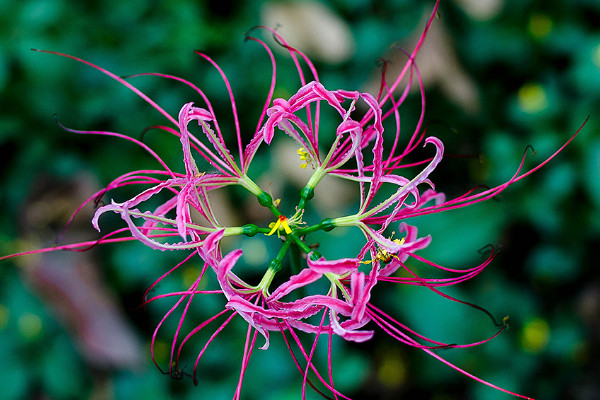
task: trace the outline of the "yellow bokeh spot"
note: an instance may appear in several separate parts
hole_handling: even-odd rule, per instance
[[[41,242],[35,235],[31,235],[26,238],[19,238],[8,243],[8,246],[3,246],[3,254],[10,254],[41,248]],[[12,258],[11,262],[17,266],[23,268],[28,268],[39,263],[41,261],[42,253],[33,253],[25,257],[20,257]]]
[[[182,282],[184,287],[188,288],[192,286],[198,278],[201,272],[199,268],[195,266],[191,266],[184,269],[182,275]],[[197,289],[202,289],[204,285],[203,286],[202,281],[198,285]]]
[[[528,30],[530,34],[536,38],[540,39],[545,37],[549,35],[553,28],[553,23],[551,19],[547,15],[539,14],[535,14],[531,16],[528,25]]]
[[[1,304],[0,305],[0,330],[2,330],[6,328],[7,327],[10,315],[10,310],[9,312],[8,308]]]
[[[521,344],[524,350],[533,353],[541,352],[548,345],[550,338],[550,328],[547,322],[540,318],[535,318],[525,324],[521,333]]]
[[[391,389],[397,388],[401,386],[405,383],[407,376],[407,369],[404,361],[397,352],[389,352],[384,355],[377,370],[377,378],[381,384]]]
[[[21,335],[28,339],[33,339],[38,336],[39,336],[42,330],[42,322],[41,318],[37,315],[32,313],[24,313],[19,317],[18,321],[18,325],[19,331]]]
[[[548,105],[548,98],[545,90],[539,83],[528,83],[520,88],[517,95],[518,105],[521,110],[527,113],[536,113],[545,109]]]
[[[592,53],[592,58],[593,62],[596,66],[600,68],[600,44],[596,46],[595,46]]]
[[[155,340],[153,347],[153,354],[156,362],[160,365],[168,363],[169,357],[170,349],[169,345],[165,342],[161,340]]]

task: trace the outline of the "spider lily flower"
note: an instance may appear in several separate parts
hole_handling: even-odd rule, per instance
[[[363,137],[363,126],[351,117],[357,102],[363,100],[375,117],[375,122],[370,128],[376,137],[374,151],[376,157],[381,154],[383,128],[381,121],[381,111],[375,99],[369,94],[343,90],[328,91],[319,81],[311,81],[303,86],[299,91],[288,100],[280,99],[275,99],[272,107],[267,110],[268,119],[261,131],[264,135],[264,141],[269,145],[274,137],[276,127],[291,137],[301,147],[298,151],[301,160],[306,162],[300,168],[311,165],[315,170],[305,187],[302,197],[303,201],[310,200],[314,193],[314,189],[326,174],[334,172],[347,163],[350,159],[354,158],[358,164],[361,172],[362,160],[361,146]],[[296,113],[300,111],[306,111],[309,116],[311,103],[325,102],[339,113],[341,120],[336,130],[335,137],[324,158],[320,157],[319,146],[323,140],[319,140],[318,121],[307,125]],[[346,102],[350,102],[347,108],[343,107]],[[298,207],[303,208],[304,201]],[[378,176],[374,176],[376,184]]]
[[[273,68],[271,82],[253,135],[248,143],[243,143],[235,99],[227,78],[219,66],[207,55],[197,52],[219,72],[231,101],[237,148],[234,152],[225,146],[224,133],[208,97],[195,85],[178,77],[162,74],[142,74],[178,81],[193,89],[202,103],[198,107],[187,98],[176,119],[129,82],[134,76],[123,78],[79,58],[53,52],[91,66],[125,86],[148,103],[167,119],[170,124],[151,127],[179,138],[185,172],[174,172],[147,144],[115,132],[66,130],[76,133],[93,134],[123,138],[143,148],[158,162],[160,169],[133,171],[122,175],[91,197],[78,209],[123,186],[143,185],[144,189],[127,201],[114,201],[97,209],[91,224],[100,231],[100,217],[109,211],[119,214],[127,226],[105,235],[97,241],[38,250],[17,255],[65,249],[82,249],[95,244],[135,239],[156,250],[183,251],[186,255],[183,261],[167,271],[149,287],[144,305],[167,298],[175,301],[159,322],[152,338],[152,358],[156,359],[155,342],[166,321],[182,309],[172,340],[168,373],[180,377],[180,358],[194,336],[220,322],[198,353],[192,370],[195,377],[203,356],[217,336],[239,315],[248,325],[239,378],[234,398],[240,399],[244,375],[259,334],[264,338],[263,350],[270,346],[269,336],[274,332],[282,333],[294,363],[303,376],[303,399],[307,385],[320,392],[313,381],[338,398],[348,398],[335,387],[331,363],[333,335],[361,344],[383,333],[406,345],[420,349],[467,376],[487,385],[519,397],[525,397],[484,381],[445,360],[436,353],[435,349],[469,347],[487,342],[504,330],[507,324],[500,324],[495,334],[474,343],[452,344],[429,338],[411,329],[373,304],[372,294],[390,285],[410,285],[421,286],[444,298],[490,314],[481,307],[444,294],[442,288],[474,278],[493,260],[494,251],[479,265],[461,270],[444,267],[417,255],[433,241],[429,235],[419,236],[417,227],[406,222],[412,217],[451,210],[489,199],[540,168],[557,155],[577,133],[558,151],[530,170],[523,171],[525,156],[512,178],[503,184],[484,190],[472,190],[450,200],[436,189],[429,177],[444,159],[444,145],[439,138],[424,135],[424,91],[415,59],[437,11],[437,2],[422,35],[401,73],[391,82],[387,82],[383,73],[380,89],[377,95],[344,89],[332,89],[320,81],[315,67],[303,53],[292,47],[273,29],[257,27],[273,34],[279,44],[286,48],[298,72],[301,87],[289,99],[273,98],[276,81],[276,59],[266,43],[248,34],[247,39],[257,43],[265,49]],[[249,175],[250,164],[263,144],[270,145],[276,133],[286,135],[298,145],[299,167],[313,170],[302,191],[294,216],[283,215],[270,195],[258,186]],[[240,185],[274,216],[271,226],[256,226],[252,220],[242,226],[223,226],[216,217],[210,199],[209,192],[233,185]],[[304,212],[325,176],[355,182],[357,209],[351,215],[335,216],[316,223]],[[245,256],[240,248],[223,254],[221,243],[226,236],[242,235],[252,237],[261,233],[282,244],[279,250],[264,267],[264,273],[258,284],[252,284],[235,269]],[[330,259],[327,248],[316,251],[309,241],[313,232],[326,232],[339,227],[356,227],[365,238],[361,249],[338,259]],[[150,291],[196,255],[203,261],[203,268],[191,286],[185,290],[149,296]],[[402,149],[400,145],[400,109],[415,80],[421,97],[421,110],[417,124]],[[185,332],[184,323],[191,305],[211,295],[222,295],[226,301],[226,307]],[[328,337],[328,376],[321,373],[313,358],[320,337]],[[337,127],[334,132],[320,132],[321,107],[331,107],[335,112]],[[420,276],[408,266],[409,259],[448,276],[443,278]],[[431,152],[429,157],[419,161],[406,161],[416,147],[422,145]],[[150,210],[146,204],[159,193],[168,199]],[[198,123],[203,135],[193,135],[189,129],[189,123]],[[307,295],[306,289],[322,282],[325,289]],[[211,273],[219,286],[202,288]],[[396,90],[405,77],[409,83],[398,95]],[[398,234],[397,238],[385,234],[392,229]],[[408,166],[418,170],[407,176]],[[202,223],[195,221],[195,214],[201,215]],[[306,336],[314,338],[306,348]]]
[[[231,167],[236,165],[228,152],[216,138],[207,122],[213,119],[212,114],[205,109],[194,107],[192,103],[186,103],[180,111],[178,121],[183,154],[183,158],[186,172],[185,176],[175,177],[166,180],[123,203],[114,203],[101,207],[96,212],[92,222],[95,228],[100,231],[98,220],[103,213],[112,211],[120,214],[127,224],[132,236],[154,249],[164,250],[191,249],[201,244],[203,236],[218,229],[219,226],[211,209],[207,192],[225,185],[239,183],[234,177],[221,174],[209,174],[199,171],[191,152],[190,135],[187,124],[196,119],[207,137],[211,138],[220,156],[229,161]],[[175,243],[162,243],[149,237],[145,232],[150,232],[160,224],[172,226],[185,242]],[[135,207],[164,190],[171,190],[175,195],[157,208],[154,212],[141,212]],[[209,227],[198,226],[193,223],[190,212],[191,207],[208,221]],[[176,212],[176,219],[170,219],[164,216],[174,208]],[[133,222],[133,218],[143,219],[145,224],[140,228]],[[188,232],[192,240],[187,240]],[[261,193],[257,187],[256,193]]]
[[[157,160],[165,170],[153,170],[137,171],[136,179],[132,179],[133,173],[128,173],[118,178],[109,186],[88,199],[82,206],[93,201],[98,202],[101,196],[118,187],[153,182],[154,186],[124,202],[114,202],[97,210],[93,220],[94,227],[99,230],[98,218],[105,212],[112,211],[121,215],[128,227],[132,237],[115,240],[138,240],[155,249],[163,250],[192,249],[202,244],[202,236],[218,230],[220,226],[216,220],[208,200],[207,192],[227,185],[240,185],[258,197],[266,195],[248,176],[247,172],[250,162],[260,145],[260,141],[252,141],[242,151],[242,141],[235,102],[228,80],[218,65],[204,54],[198,53],[212,64],[220,73],[230,96],[233,111],[239,151],[239,164],[226,147],[220,127],[214,115],[214,110],[207,96],[195,85],[178,77],[162,74],[140,74],[131,76],[151,75],[179,81],[194,89],[206,104],[206,108],[194,107],[192,103],[184,104],[177,119],[169,114],[155,102],[126,80],[92,63],[70,55],[50,51],[36,50],[73,59],[98,70],[128,88],[152,106],[176,127],[157,125],[151,128],[162,130],[180,138],[186,174],[174,173],[154,151],[140,141],[119,133],[100,131],[86,131],[76,130],[61,126],[70,132],[82,134],[95,134],[122,138],[141,146]],[[171,191],[174,196],[152,211],[141,211],[135,207],[162,191]],[[213,150],[199,138],[189,132],[187,125],[194,120],[198,122],[209,144]],[[192,154],[192,149],[217,172],[213,173],[200,172]],[[208,221],[207,226],[200,226],[193,223],[190,216],[190,208],[194,209]],[[170,237],[176,234],[180,235],[184,241],[175,243],[164,243],[152,237]],[[239,227],[226,227],[226,234],[241,234],[243,229]],[[274,77],[265,103],[269,104],[274,88]],[[176,210],[176,219],[165,218],[165,214],[174,209]],[[143,226],[137,226],[134,222],[134,218],[143,220]],[[163,176],[167,175],[171,179],[159,179],[154,175]],[[163,230],[162,234],[155,234],[156,229]],[[67,248],[77,248],[76,244]]]

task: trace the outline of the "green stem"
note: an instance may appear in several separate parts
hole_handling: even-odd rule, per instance
[[[303,228],[295,230],[295,234],[298,236],[304,236],[313,232],[321,230],[328,232],[335,228],[336,226],[333,219],[327,218],[324,219],[318,224]]]
[[[250,178],[245,174],[242,174],[239,180],[239,183],[245,188],[252,193],[257,196],[260,196],[263,192],[261,188]]]
[[[275,259],[274,259],[269,263],[268,268],[274,270],[274,272],[278,272],[282,267],[282,261],[289,248],[292,241],[289,237],[288,237],[280,249]]]
[[[291,238],[298,246],[301,250],[307,254],[311,253],[312,251],[311,259],[313,260],[317,260],[321,257],[320,253],[312,249],[297,236],[297,235],[293,233],[288,235],[288,240]]]
[[[269,292],[268,290],[273,279],[277,271],[275,269],[269,268],[265,274],[264,273],[263,277],[258,285],[256,289],[262,291],[265,297],[269,297]]]
[[[291,270],[292,274],[298,274],[301,270],[302,269],[301,264],[301,254],[300,249],[297,243],[293,242],[290,246],[290,256]]]
[[[185,223],[186,227],[205,233],[210,233],[215,232],[221,229],[224,229],[224,236],[231,236],[244,234],[248,236],[249,229],[248,226],[252,224],[250,224],[239,227],[208,227],[191,223]],[[137,211],[130,210],[129,214],[133,216],[142,217],[160,222],[166,225],[176,225],[177,223],[174,219],[158,216],[150,215]],[[257,228],[256,234],[263,231],[268,233],[270,229],[262,228]]]
[[[243,232],[240,234],[243,234],[248,237],[252,237],[259,233],[263,233],[266,234],[271,231],[270,230],[269,228],[260,228],[257,226],[253,224],[247,224],[241,227]]]
[[[268,193],[261,190],[261,193],[257,195],[257,199],[260,205],[266,208],[270,209],[275,216],[279,217],[281,214],[278,209],[274,206],[272,198],[272,196]]]
[[[359,225],[364,216],[363,214],[357,214],[353,215],[331,219],[330,220],[331,224],[332,224],[337,227],[344,226],[355,226]]]

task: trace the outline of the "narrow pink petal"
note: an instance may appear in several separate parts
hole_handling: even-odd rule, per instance
[[[342,327],[339,322],[337,317],[334,313],[330,313],[330,323],[332,328],[335,333],[346,340],[360,343],[372,339],[374,333],[373,331],[369,331],[349,330]]]
[[[311,270],[316,272],[320,274],[331,273],[339,275],[354,271],[358,268],[359,264],[358,260],[354,258],[348,258],[332,260],[325,260],[323,257],[319,260],[312,260],[310,256],[307,259],[308,265]]]
[[[322,274],[311,269],[303,269],[299,274],[291,276],[288,281],[282,284],[274,291],[273,291],[269,297],[269,301],[276,301],[295,290],[299,288],[307,285],[316,281],[321,278]]]
[[[195,53],[199,55],[205,59],[217,70],[221,77],[226,87],[230,100],[236,133],[238,145],[238,149],[240,158],[240,164],[244,166],[244,155],[242,149],[242,144],[241,133],[238,114],[234,96],[231,87],[230,83],[228,79],[223,71],[215,61],[205,54],[196,50]],[[225,149],[223,138],[224,137],[220,136],[221,144],[222,142]]]

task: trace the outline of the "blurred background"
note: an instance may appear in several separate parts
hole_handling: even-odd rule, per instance
[[[444,0],[418,61],[426,89],[428,133],[443,139],[447,154],[466,157],[447,157],[432,177],[438,189],[452,197],[478,185],[496,185],[510,179],[528,145],[534,146],[526,165],[532,167],[554,152],[591,116],[581,134],[550,165],[504,192],[498,199],[466,209],[412,220],[422,235],[432,234],[432,246],[418,254],[440,264],[455,268],[474,266],[483,260],[479,250],[490,243],[503,251],[477,279],[448,289],[448,293],[484,307],[500,319],[510,314],[511,328],[490,343],[474,348],[440,352],[444,357],[480,377],[508,389],[539,399],[600,399],[600,282],[596,252],[600,245],[600,138],[597,111],[600,104],[600,0]],[[78,204],[122,173],[155,165],[140,148],[116,138],[74,135],[59,128],[52,116],[73,129],[108,130],[138,137],[145,127],[165,121],[157,112],[119,84],[87,66],[56,56],[34,52],[30,48],[53,50],[81,57],[120,75],[159,71],[186,78],[204,89],[216,107],[220,124],[233,136],[227,93],[214,70],[192,50],[202,50],[218,62],[232,82],[244,132],[253,133],[271,75],[269,60],[258,44],[244,41],[244,33],[259,23],[275,27],[295,46],[305,51],[317,65],[322,83],[330,89],[370,90],[379,77],[378,57],[386,57],[391,69],[405,61],[400,49],[411,50],[435,2],[415,0],[305,1],[131,1],[0,0],[0,255],[64,243],[97,238],[89,223],[94,208],[88,207],[61,238],[64,225]],[[169,307],[166,303],[138,310],[144,290],[182,256],[158,253],[135,243],[102,246],[85,253],[61,252],[4,261],[0,266],[0,399],[231,399],[237,381],[245,331],[241,323],[226,330],[201,364],[197,388],[190,379],[172,380],[152,366],[149,344],[154,328]],[[509,397],[459,374],[420,351],[399,345],[377,330],[376,339],[360,346],[336,342],[337,387],[355,399],[503,399]],[[495,332],[492,323],[476,311],[438,298],[422,288],[389,287],[375,299],[402,322],[435,339],[456,343],[479,340]],[[244,399],[298,399],[301,380],[282,341],[274,339],[268,351],[255,350],[244,386]],[[257,157],[253,171],[275,193],[294,193],[294,176],[262,175],[262,170],[297,171],[297,156],[287,157],[284,139]],[[140,77],[131,81],[175,116],[183,102],[200,101],[188,87],[158,78]],[[144,138],[177,170],[182,170],[179,142],[155,133]],[[279,52],[277,96],[288,97],[299,87],[291,61]],[[353,210],[346,188],[331,183],[330,191],[341,194],[335,204],[322,195],[318,205],[322,213]],[[268,262],[269,242],[242,243],[249,268]],[[413,128],[421,105],[415,93],[402,108],[404,138]],[[238,193],[224,194],[218,200],[234,222],[245,217],[234,206]],[[159,335],[157,359],[166,366],[171,322]],[[331,234],[320,238],[320,247],[339,257],[341,238]],[[171,286],[188,284],[202,265],[190,263]],[[194,316],[220,305],[197,302]],[[121,227],[118,218],[102,220],[106,229]],[[192,370],[196,349],[190,349],[185,372]]]

